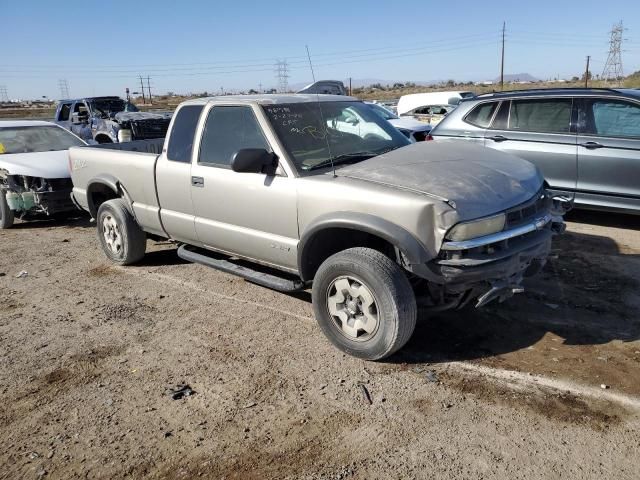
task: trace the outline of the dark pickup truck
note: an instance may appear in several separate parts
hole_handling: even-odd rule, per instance
[[[112,96],[106,97],[93,97],[70,100],[61,100],[58,104],[55,116],[55,123],[69,130],[86,141],[94,141],[98,143],[114,143],[165,137],[171,118],[171,112],[140,112],[135,105],[118,97]]]

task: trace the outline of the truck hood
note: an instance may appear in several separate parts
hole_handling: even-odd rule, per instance
[[[512,155],[484,147],[456,142],[420,142],[393,151],[337,170],[337,175],[395,187],[438,198],[454,207],[462,221],[475,219],[499,212],[524,202],[534,196],[541,188],[544,180],[539,171],[533,164]]]
[[[53,151],[30,153],[6,154],[0,156],[0,169],[7,170],[10,175],[16,175],[37,177],[50,179],[65,178],[69,178],[70,174],[68,168],[68,150]]]
[[[151,119],[155,120],[170,119],[172,115],[172,112],[119,112],[114,115],[115,120],[119,122],[132,121],[147,120]]]

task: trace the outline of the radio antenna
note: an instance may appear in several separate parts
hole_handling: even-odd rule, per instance
[[[324,118],[320,100],[318,90],[317,84],[315,87],[316,91],[316,95],[318,108],[320,115],[321,122],[322,128],[324,132],[324,136],[327,146],[330,161],[333,172],[333,176],[336,177],[335,166],[333,162],[333,157],[328,136],[328,130]],[[312,77],[314,85],[316,82],[314,71],[309,50],[308,45],[305,45],[306,50]]]

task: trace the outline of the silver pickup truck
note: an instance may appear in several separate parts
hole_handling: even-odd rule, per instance
[[[182,103],[177,109],[164,142],[143,141],[69,149],[75,202],[97,220],[98,238],[108,258],[125,266],[144,257],[147,237],[169,238],[179,244],[178,256],[238,275],[258,284],[288,293],[312,286],[313,307],[319,325],[330,341],[347,353],[366,359],[382,359],[400,349],[413,333],[418,307],[434,311],[459,308],[472,301],[479,307],[494,299],[502,300],[521,290],[522,279],[539,271],[546,261],[553,233],[563,230],[562,218],[552,213],[552,200],[546,192],[543,178],[534,165],[507,154],[476,146],[431,142],[413,144],[365,104],[350,97],[325,95],[259,95],[199,99]],[[358,117],[356,125],[347,122]]]

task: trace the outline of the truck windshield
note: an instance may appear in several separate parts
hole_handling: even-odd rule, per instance
[[[104,116],[109,116],[107,115],[125,111],[130,112],[136,112],[139,110],[133,104],[120,99],[112,99],[106,98],[104,99],[95,99],[90,102],[92,109],[96,112]]]
[[[9,154],[30,153],[65,150],[73,146],[81,146],[86,144],[76,136],[57,126],[39,126],[37,127],[14,127],[0,128],[0,154]]]
[[[378,115],[367,105],[361,102],[345,101],[323,102],[311,102],[267,105],[263,107],[270,121],[288,153],[294,162],[298,170],[304,172],[342,163],[354,163],[404,146],[410,143],[406,137]]]

